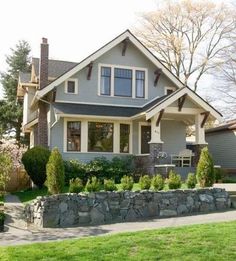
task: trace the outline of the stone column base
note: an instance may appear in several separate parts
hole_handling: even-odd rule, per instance
[[[159,159],[157,158],[160,151],[161,153],[162,149],[162,143],[150,143],[149,146],[150,144],[150,149],[149,162],[150,166],[149,164],[149,174],[154,175],[155,173],[155,164],[156,166],[159,162]]]

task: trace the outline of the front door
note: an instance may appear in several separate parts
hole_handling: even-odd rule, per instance
[[[149,144],[148,142],[151,140],[151,126],[141,126],[141,154],[146,154],[150,153]]]

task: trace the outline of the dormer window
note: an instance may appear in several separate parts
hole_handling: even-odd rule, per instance
[[[65,83],[65,93],[70,94],[77,94],[78,92],[78,86],[77,79],[68,79]]]
[[[99,80],[98,95],[101,95],[115,97],[143,98],[147,99],[148,97],[147,69],[116,65],[99,65]]]

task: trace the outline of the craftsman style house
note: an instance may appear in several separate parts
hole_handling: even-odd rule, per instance
[[[18,97],[24,99],[23,132],[30,132],[30,147],[39,144],[50,148],[59,147],[64,159],[75,159],[87,161],[99,156],[110,158],[114,156],[135,155],[149,158],[150,170],[152,172],[160,151],[165,152],[166,162],[170,163],[171,157],[186,149],[186,127],[195,124],[196,128],[196,152],[192,155],[197,157],[197,148],[205,144],[204,124],[209,120],[221,119],[221,114],[186,86],[167,69],[131,32],[127,30],[79,63],[74,63],[48,59],[49,47],[46,39],[44,37],[41,46],[41,58],[32,58],[32,70],[30,74],[19,73]]]

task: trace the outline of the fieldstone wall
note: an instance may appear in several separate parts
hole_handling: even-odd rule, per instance
[[[223,189],[213,188],[207,189],[179,190],[173,190],[165,192],[144,191],[134,192],[125,191],[117,192],[101,192],[85,194],[63,194],[51,196],[39,197],[30,204],[26,206],[25,211],[27,221],[34,224],[39,227],[65,227],[91,225],[118,222],[136,221],[147,218],[170,217],[195,213],[225,210],[230,208],[231,203],[228,193]]]

